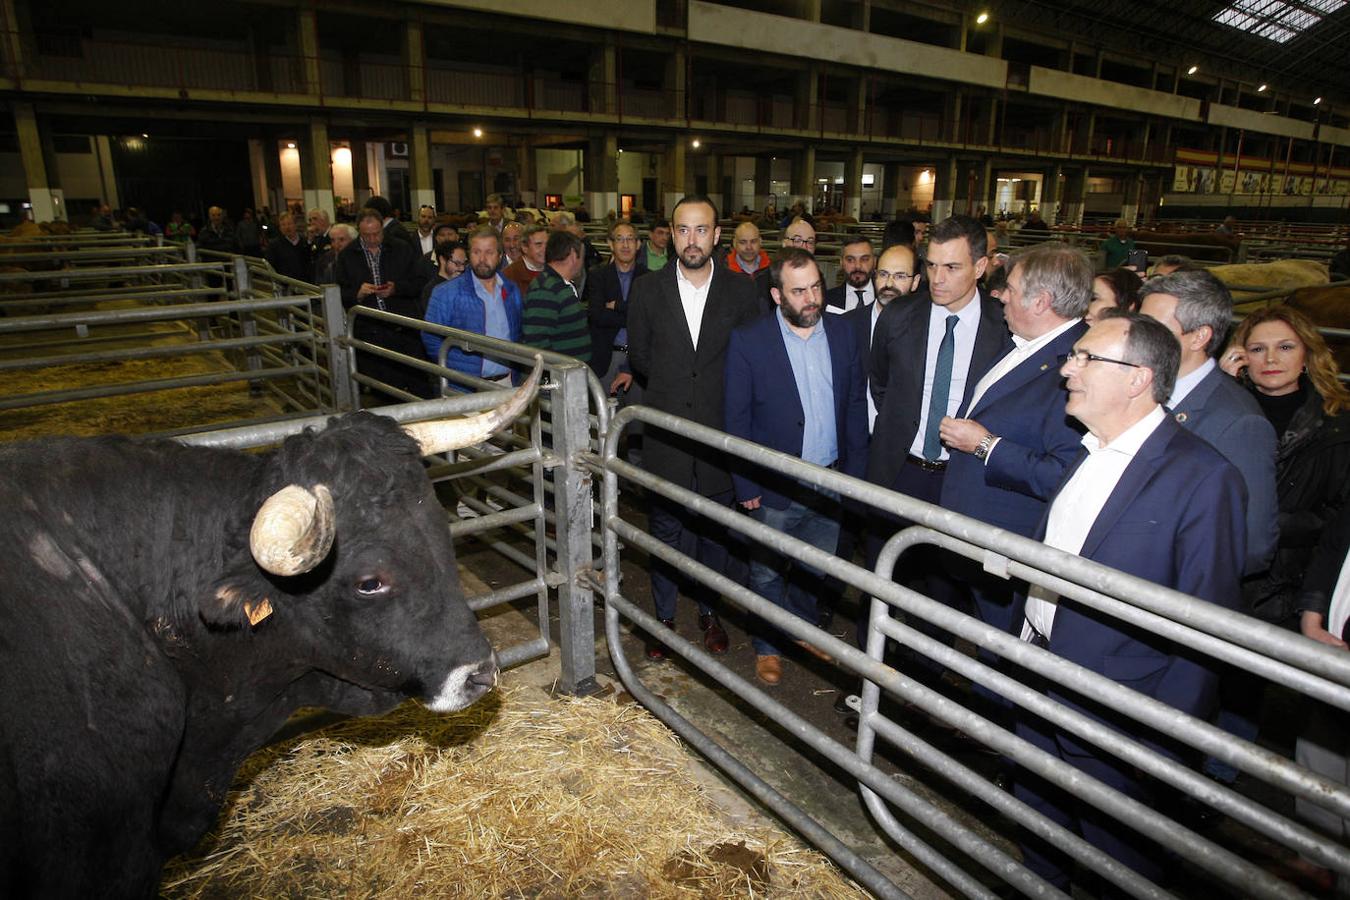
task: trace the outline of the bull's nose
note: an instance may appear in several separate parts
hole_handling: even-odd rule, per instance
[[[468,679],[472,684],[486,688],[491,688],[496,685],[500,672],[494,658],[484,663],[470,673]]]

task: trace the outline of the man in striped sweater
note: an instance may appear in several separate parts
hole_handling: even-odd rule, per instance
[[[584,362],[590,362],[591,342],[586,311],[575,284],[582,267],[583,251],[581,239],[569,231],[557,230],[549,236],[545,250],[545,268],[532,283],[524,301],[521,342],[539,349],[551,351],[574,357]]]

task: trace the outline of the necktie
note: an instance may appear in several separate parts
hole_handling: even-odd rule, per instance
[[[929,409],[927,418],[923,450],[925,460],[934,461],[939,459],[942,448],[939,432],[940,421],[946,415],[955,353],[954,340],[954,329],[960,317],[950,314],[945,321],[946,330],[938,350]]]
[[[858,306],[862,306],[865,305],[864,300],[864,295],[865,291],[862,289],[854,289],[857,296]]]

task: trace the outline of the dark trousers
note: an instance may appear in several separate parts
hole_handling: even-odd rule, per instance
[[[430,375],[426,372],[411,366],[367,352],[357,350],[357,369],[360,373],[421,398],[428,399],[435,396]],[[357,338],[419,360],[425,360],[425,349],[418,331],[358,317],[355,334]]]
[[[725,529],[716,523],[667,498],[650,493],[648,531],[653,537],[721,574],[726,574],[728,559]],[[657,618],[664,620],[675,619],[677,596],[681,585],[697,602],[700,614],[711,614],[717,594],[709,587],[682,577],[674,567],[665,561],[652,557],[650,565],[651,589]],[[726,507],[732,503],[732,491],[727,491],[707,498]]]

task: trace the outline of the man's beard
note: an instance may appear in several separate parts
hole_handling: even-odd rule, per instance
[[[893,300],[903,296],[903,295],[898,289],[887,287],[875,291],[876,302],[884,306]]]
[[[473,274],[479,279],[485,281],[494,277],[496,271],[495,267],[488,266],[487,264],[474,264],[472,267]]]
[[[706,254],[699,246],[691,243],[684,250],[680,252],[679,257],[685,268],[693,270],[700,269],[710,261],[710,255]]]
[[[792,325],[799,328],[812,328],[819,322],[822,310],[819,305],[812,305],[801,310],[794,310],[784,303],[780,308],[785,319]]]
[[[857,289],[864,288],[871,280],[871,273],[859,269],[851,272],[846,276],[846,280],[851,287]]]

